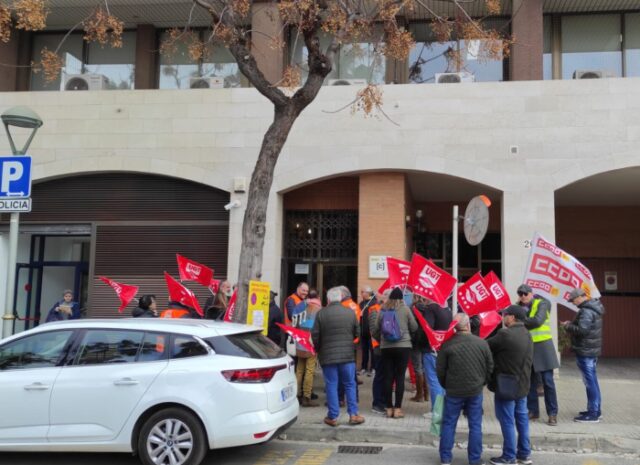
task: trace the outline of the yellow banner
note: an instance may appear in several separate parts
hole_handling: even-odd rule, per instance
[[[270,292],[270,282],[250,281],[249,288],[248,308],[247,317],[247,324],[263,328],[262,334],[266,335],[268,330]]]

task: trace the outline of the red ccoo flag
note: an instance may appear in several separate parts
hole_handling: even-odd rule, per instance
[[[224,321],[227,322],[233,322],[234,312],[235,314],[235,309],[237,294],[237,290],[234,290],[232,295],[230,299],[229,300],[226,311],[224,317]]]
[[[463,284],[459,286],[457,291],[458,301],[461,307],[470,317],[480,313],[488,311],[496,310],[496,302],[495,298],[479,272],[470,278]]]
[[[498,277],[495,272],[491,271],[483,278],[486,284],[493,295],[496,301],[496,310],[501,310],[509,306],[511,303],[508,293],[506,289]]]
[[[486,339],[502,321],[502,317],[498,312],[494,311],[487,312],[483,312],[478,314],[480,321],[479,338]]]
[[[439,350],[442,344],[451,338],[455,333],[455,326],[458,321],[452,321],[449,327],[446,331],[437,331],[432,329],[418,310],[413,307],[413,312],[419,324],[425,333],[433,350]]]
[[[182,281],[195,281],[206,287],[209,287],[213,279],[214,271],[210,268],[195,261],[180,255],[181,254],[176,254],[177,261],[180,279]]]
[[[415,253],[412,258],[410,271],[407,283],[414,293],[432,300],[444,307],[448,306],[446,302],[456,283],[456,279],[441,268],[437,267],[434,263]]]
[[[296,328],[284,325],[280,323],[276,323],[279,327],[293,338],[295,342],[301,345],[304,349],[313,354],[316,354],[315,349],[312,342],[310,333]]]
[[[173,301],[194,309],[201,316],[205,316],[193,292],[177,281],[166,272],[164,272],[165,279],[168,287],[170,301]]]
[[[140,287],[137,286],[122,284],[103,276],[98,277],[108,285],[112,287],[121,301],[121,305],[118,310],[121,313],[124,309],[131,301],[136,295]]]

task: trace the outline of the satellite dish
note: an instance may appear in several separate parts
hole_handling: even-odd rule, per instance
[[[484,195],[473,197],[466,208],[464,216],[464,224],[463,226],[465,237],[468,243],[473,246],[477,245],[482,241],[486,234],[488,228],[489,218],[489,213],[488,208],[491,204],[490,200]]]

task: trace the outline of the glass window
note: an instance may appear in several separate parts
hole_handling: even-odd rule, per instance
[[[625,14],[625,49],[626,71],[626,76],[635,77],[640,76],[640,13]]]
[[[499,233],[487,233],[485,237],[481,243],[481,248],[482,260],[501,260],[501,238]]]
[[[23,369],[53,367],[59,363],[64,355],[65,349],[73,331],[51,331],[30,336],[25,337],[5,344],[0,348],[0,370]]]
[[[223,336],[219,336],[206,339],[207,343],[209,343],[217,354],[257,359],[273,359],[282,357],[284,354],[281,348],[275,344],[261,333],[246,333]]]
[[[186,358],[189,357],[208,355],[207,349],[198,341],[192,337],[188,336],[175,336],[174,338],[171,356],[172,359]]]
[[[114,48],[108,45],[103,46],[94,42],[88,44],[87,59],[87,63],[84,68],[85,73],[99,74],[107,78],[107,89],[133,89],[135,80],[135,64],[136,32],[125,32],[122,34],[123,46],[120,48]]]
[[[620,15],[579,15],[562,16],[561,21],[562,47],[562,71],[563,79],[572,79],[576,71],[585,70],[601,70],[618,77],[622,76],[621,31]]]
[[[553,24],[551,16],[544,16],[543,19],[543,80],[549,80],[553,79],[552,51],[553,47]]]
[[[60,75],[78,74],[82,74],[83,41],[82,36],[78,34],[73,34],[66,38],[60,46],[65,34],[35,34],[33,38],[33,46],[32,61],[37,62],[42,62],[41,52],[45,48],[49,51],[55,51],[60,44],[58,53],[63,59],[64,64]],[[45,82],[43,71],[35,72],[32,67],[31,80],[31,90],[61,90],[61,76],[51,82]]]
[[[375,48],[382,35],[382,29],[377,27],[370,41],[352,44],[345,44],[341,46],[332,70],[326,78],[325,83],[332,79],[364,79],[375,84],[385,84],[386,61],[382,53],[377,53]],[[291,54],[291,64],[299,66],[303,83],[308,74],[308,54],[303,37],[298,35],[293,31],[290,44]],[[331,42],[331,35],[321,32],[319,36],[321,49],[326,51]]]
[[[176,49],[173,54],[160,53],[160,64],[159,89],[187,89],[191,88],[192,81],[201,78],[207,78],[218,77],[224,79],[224,87],[238,87],[242,85],[240,71],[232,55],[225,47],[218,45],[208,47],[204,57],[198,61],[193,61],[190,57],[188,51],[188,44],[184,41],[179,41],[175,43]],[[207,31],[198,31],[200,41],[205,39],[204,35]],[[161,36],[161,43],[168,36],[168,32],[164,32]]]
[[[168,357],[168,335],[148,332],[144,334],[144,338],[137,358],[137,362],[149,362],[161,360],[166,360]]]
[[[441,43],[437,42],[428,23],[415,23],[410,25],[410,30],[414,36],[416,43],[409,55],[409,82],[416,83],[435,83],[435,73],[441,73],[465,71],[474,75],[475,81],[502,81],[504,77],[503,63],[502,59],[494,60],[487,59],[482,51],[487,49],[486,41],[478,40],[471,41],[455,40]],[[488,20],[482,23],[486,29],[495,29],[499,31],[506,27],[506,23],[500,20]],[[451,58],[453,52],[459,50],[461,55],[462,63],[457,63],[457,60]]]
[[[116,330],[88,330],[84,336],[80,348],[76,363],[78,365],[87,365],[135,362],[143,337],[143,332],[136,331]]]

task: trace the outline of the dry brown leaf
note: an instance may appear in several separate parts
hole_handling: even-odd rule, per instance
[[[46,25],[46,21],[49,11],[46,7],[44,0],[17,0],[13,6],[14,13],[16,17],[16,29],[23,29],[29,31],[36,31],[45,29]]]
[[[11,28],[12,24],[11,13],[9,9],[1,5],[0,6],[0,41],[5,43],[9,42],[11,35]]]

